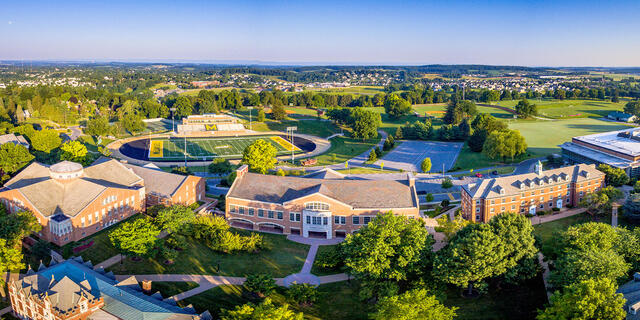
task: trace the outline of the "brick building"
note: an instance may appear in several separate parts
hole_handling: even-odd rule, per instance
[[[54,320],[72,320],[99,319],[103,320],[134,319],[182,320],[193,319],[200,320],[211,319],[211,315],[206,311],[201,314],[197,314],[192,306],[180,309],[172,299],[162,299],[161,294],[157,293],[151,296],[143,294],[135,278],[126,279],[117,283],[113,274],[94,270],[89,263],[73,260],[67,260],[57,264],[53,264],[48,267],[41,266],[37,273],[30,269],[22,278],[8,283],[8,291],[13,313],[17,317],[21,319]]]
[[[27,210],[33,213],[43,228],[38,234],[40,238],[61,246],[67,243],[79,240],[144,210],[148,202],[154,203],[173,204],[178,203],[189,205],[204,196],[204,182],[202,178],[178,175],[157,171],[159,173],[146,173],[151,169],[137,170],[136,166],[126,165],[113,159],[101,158],[86,168],[77,163],[65,161],[49,166],[38,163],[32,163],[11,179],[0,190],[0,200],[11,212]]]
[[[562,208],[568,205],[576,206],[585,195],[596,191],[603,187],[605,175],[592,165],[582,164],[555,169],[543,171],[542,165],[539,161],[534,172],[532,173],[488,179],[483,179],[479,182],[463,186],[461,194],[461,205],[463,217],[474,222],[487,222],[495,215],[506,212],[514,212],[524,214],[535,214],[541,211],[549,211],[555,208]]]
[[[303,177],[279,176],[250,173],[245,165],[237,170],[237,177],[226,196],[226,216],[232,225],[247,227],[257,230],[274,231],[290,234],[297,234],[305,236],[338,237],[343,237],[369,223],[377,214],[391,211],[397,215],[403,215],[412,218],[420,218],[414,178],[409,175],[406,181],[354,180],[345,179],[333,170],[325,170],[322,174]]]

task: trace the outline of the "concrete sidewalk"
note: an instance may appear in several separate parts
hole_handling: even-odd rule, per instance
[[[8,313],[12,311],[12,307],[10,306],[0,310],[0,316],[1,316]]]

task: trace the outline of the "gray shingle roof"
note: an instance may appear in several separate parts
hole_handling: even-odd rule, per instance
[[[536,173],[532,173],[487,179],[483,179],[478,183],[474,183],[463,186],[463,189],[473,198],[493,198],[502,197],[515,194],[534,188],[571,182],[579,182],[596,177],[604,176],[604,173],[596,169],[594,164],[580,164],[578,165],[570,166],[549,170],[543,171],[540,176]],[[501,188],[504,193],[500,193]]]
[[[134,173],[144,179],[146,192],[149,193],[155,193],[170,196],[172,196],[188,177],[182,175],[170,173],[155,169],[142,167],[140,166],[129,164],[123,164]]]
[[[284,177],[251,173],[245,173],[243,177],[236,179],[227,196],[243,199],[281,204],[305,196],[318,193],[354,207],[364,209],[376,209],[409,208],[418,206],[414,188],[409,187],[408,181],[355,180],[333,179],[320,179],[288,176]]]
[[[60,213],[69,216],[75,216],[95,198],[108,188],[128,188],[142,181],[140,177],[126,168],[116,160],[108,159],[101,159],[83,169],[83,176],[62,183],[50,177],[49,166],[34,162],[5,184],[4,189],[17,189],[43,216],[52,216]]]

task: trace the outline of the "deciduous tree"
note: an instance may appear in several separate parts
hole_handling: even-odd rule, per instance
[[[430,295],[426,289],[413,289],[402,294],[383,298],[378,302],[376,308],[378,310],[370,315],[370,319],[381,320],[386,320],[390,319],[397,320],[452,320],[456,315],[456,307],[449,308],[443,305],[434,295]]]
[[[621,320],[626,317],[626,313],[623,307],[625,303],[625,299],[621,293],[616,293],[616,286],[613,280],[607,279],[588,279],[571,285],[552,295],[550,301],[550,306],[543,311],[540,311],[537,318],[539,320],[589,320],[593,319],[610,320]]]
[[[146,217],[142,218],[139,218],[132,221],[122,222],[119,227],[109,233],[109,238],[112,244],[121,252],[125,254],[131,254],[137,256],[149,256],[151,253],[157,241],[157,237],[160,232],[159,228],[155,226],[150,217]]]
[[[288,305],[284,305],[279,307],[274,304],[268,297],[262,303],[257,305],[250,303],[238,306],[232,310],[223,309],[220,318],[223,320],[250,320],[257,319],[290,320],[303,320],[304,316],[303,313],[298,313],[289,309]]]
[[[258,139],[244,149],[243,154],[242,163],[247,164],[252,171],[266,174],[270,170],[274,168],[277,161],[276,157],[277,151],[273,145],[263,139]]]
[[[62,141],[57,131],[49,129],[44,129],[36,132],[31,140],[31,144],[33,149],[49,154],[52,150],[57,148],[61,145]]]
[[[421,170],[424,172],[428,172],[430,171],[432,166],[431,161],[432,160],[428,157],[424,159],[421,164]]]
[[[18,171],[31,162],[34,158],[24,146],[20,145],[16,145],[12,143],[4,143],[0,148],[0,168],[3,174],[12,174]]]

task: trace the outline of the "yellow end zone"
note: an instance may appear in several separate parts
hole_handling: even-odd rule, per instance
[[[270,138],[288,151],[300,151],[300,149],[294,145],[293,145],[288,141],[279,136],[274,136]]]
[[[152,143],[151,144],[149,156],[151,158],[162,158],[163,156],[163,141],[161,140],[154,140],[150,142]]]

